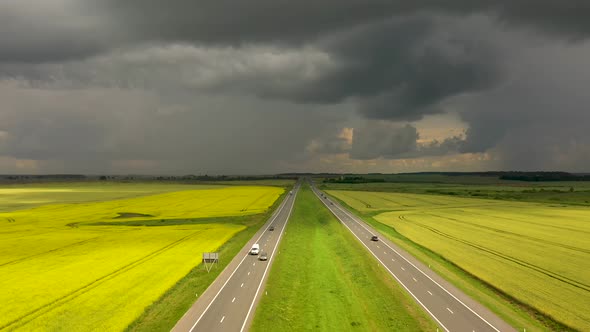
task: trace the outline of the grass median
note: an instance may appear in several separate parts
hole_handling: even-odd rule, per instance
[[[307,330],[326,331],[406,331],[436,330],[436,326],[417,305],[344,226],[339,223],[314,195],[306,185],[298,195],[296,204],[279,249],[279,253],[270,273],[266,289],[255,315],[251,331],[303,331]]]

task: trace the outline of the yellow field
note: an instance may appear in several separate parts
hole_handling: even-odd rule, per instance
[[[42,206],[31,209],[0,213],[0,330],[120,331],[137,318],[145,308],[157,299],[200,262],[202,252],[214,251],[246,226],[232,223],[205,223],[163,226],[124,226],[123,222],[133,220],[161,220],[248,215],[262,212],[269,208],[284,190],[274,187],[224,187],[220,189],[192,190],[119,200]],[[143,217],[117,218],[122,214],[130,213]]]
[[[439,254],[481,280],[563,323],[580,330],[590,330],[590,209],[581,207],[552,206],[547,204],[513,202],[426,195],[345,191],[328,191],[360,212],[373,216],[377,221],[391,226],[407,238]]]

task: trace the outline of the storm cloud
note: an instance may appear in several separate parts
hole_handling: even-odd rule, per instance
[[[584,1],[444,1],[358,0],[296,1],[167,1],[144,0],[87,2],[72,0],[7,1],[0,3],[0,163],[6,172],[19,172],[5,165],[26,161],[27,167],[36,165],[36,172],[204,172],[278,172],[327,165],[337,159],[378,165],[368,171],[393,171],[385,161],[454,155],[492,157],[496,162],[491,166],[509,169],[543,169],[588,170],[590,137],[583,124],[588,122],[589,47],[590,5]],[[462,135],[453,130],[425,140],[418,127],[431,115],[457,117],[466,130]]]

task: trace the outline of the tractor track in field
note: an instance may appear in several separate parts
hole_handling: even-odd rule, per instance
[[[100,238],[100,236],[99,236],[77,242],[69,244],[65,246],[60,247],[43,252],[21,258],[0,264],[0,268],[7,265],[16,264],[26,260],[47,254],[52,253],[68,248],[81,245],[96,239]]]
[[[0,330],[11,328],[16,328],[26,324],[40,316],[57,308],[82,295],[94,289],[103,283],[131,270],[173,248],[197,234],[203,231],[199,230],[181,238],[171,243],[121,267],[77,289],[72,291],[65,295],[41,306],[11,321],[0,326]]]
[[[443,232],[433,227],[425,225],[420,222],[406,219],[404,215],[399,215],[400,219],[406,221],[423,228],[443,237],[466,245],[476,249],[498,257],[547,276],[585,291],[590,292],[590,286],[581,282],[560,274],[553,272],[541,267],[500,252],[477,244],[454,236]]]
[[[433,205],[440,206],[446,206],[449,204],[445,203],[442,203],[430,201],[424,198],[409,196],[403,194],[397,193],[394,195],[399,196],[406,199]],[[392,199],[388,199],[385,195],[381,196],[380,197],[378,193],[370,193],[371,195],[381,199],[407,207],[415,207],[402,204]],[[420,194],[415,194],[418,195]]]
[[[494,232],[502,234],[512,235],[521,238],[525,238],[537,242],[539,242],[557,247],[563,248],[588,254],[590,254],[590,250],[556,242],[538,238],[524,234],[521,234],[503,230],[487,226],[475,224],[449,217],[442,216],[430,213],[424,213],[424,214],[456,222],[457,223],[475,227],[477,228],[484,229]]]
[[[489,215],[481,213],[477,213],[470,211],[468,213],[480,216],[491,217],[491,218],[502,219],[510,221],[514,221],[519,222],[545,227],[558,229],[565,230],[578,233],[583,233],[590,234],[590,232],[582,230],[575,229],[567,227],[537,223],[520,219],[516,219],[512,218]]]

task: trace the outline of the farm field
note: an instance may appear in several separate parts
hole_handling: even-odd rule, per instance
[[[297,201],[279,248],[280,252],[271,270],[265,291],[254,317],[252,331],[422,331],[435,331],[436,327],[417,304],[394,282],[392,278],[345,227],[341,225],[313,194],[308,186],[304,186],[298,194]]]
[[[85,202],[111,200],[145,196],[162,193],[196,189],[219,188],[223,186],[205,185],[169,184],[147,183],[124,183],[102,182],[87,182],[83,183],[52,183],[34,184],[0,185],[0,212],[4,212],[51,204],[81,203]]]
[[[0,213],[0,330],[79,330],[122,331],[135,321],[146,309],[199,264],[202,252],[217,250],[236,235],[249,227],[255,217],[268,210],[285,190],[277,187],[245,186],[224,187],[216,186],[185,186],[183,191],[163,192],[173,188],[164,188],[158,192],[157,188],[147,189],[147,196],[140,186],[136,187],[131,198],[91,202],[88,196],[83,203],[43,205],[28,209]],[[52,191],[40,191],[36,195],[52,197]],[[93,189],[75,185],[73,190]],[[18,200],[7,199],[9,206]],[[100,194],[100,198],[107,198],[108,194]],[[113,193],[114,197],[120,197],[121,193]]]
[[[438,254],[478,279],[551,318],[574,329],[590,330],[590,239],[590,209],[584,207],[518,202],[400,193],[341,191],[328,191],[328,193],[341,200],[363,215],[390,227],[407,239]]]
[[[501,180],[492,177],[474,176],[415,175],[384,176],[388,182],[374,183],[325,183],[318,181],[319,188],[323,190],[344,190],[378,192],[391,192],[436,195],[444,195],[454,197],[477,198],[500,200],[536,202],[555,204],[570,204],[590,207],[590,181],[569,182],[565,181],[534,182]]]

